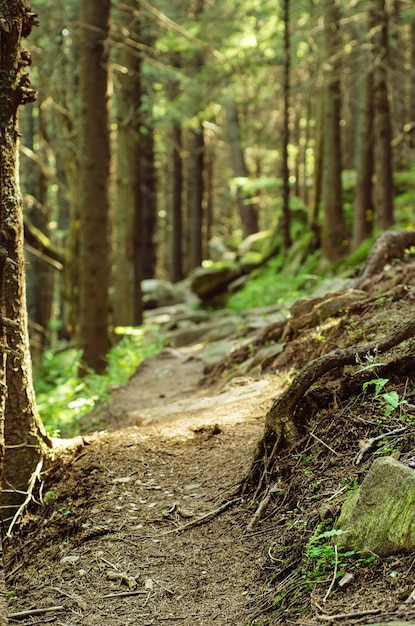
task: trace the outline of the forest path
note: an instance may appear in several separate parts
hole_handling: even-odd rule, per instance
[[[23,571],[9,572],[8,587],[15,590],[9,604],[11,613],[30,607],[62,606],[54,623],[69,625],[123,626],[127,624],[236,625],[241,626],[250,622],[251,602],[265,590],[260,570],[267,536],[245,531],[252,514],[243,509],[238,500],[224,513],[203,524],[196,521],[234,498],[233,493],[249,468],[255,443],[262,433],[265,413],[278,392],[276,375],[258,378],[240,377],[226,384],[204,387],[199,385],[204,365],[198,357],[198,347],[179,349],[167,348],[142,364],[127,386],[113,391],[112,400],[99,415],[101,432],[84,436],[84,445],[78,445],[75,455],[53,467],[47,479],[47,497],[51,503],[41,511],[42,523],[29,531],[20,554]],[[44,616],[38,621],[26,623],[46,624]]]
[[[376,450],[357,468],[355,462],[360,442],[403,425],[399,412],[386,418],[375,398],[352,385],[352,377],[342,370],[319,382],[334,400],[309,417],[300,444],[280,457],[281,480],[259,522],[248,531],[258,504],[235,498],[238,485],[250,468],[255,444],[262,435],[266,412],[296,371],[315,357],[339,347],[354,345],[383,335],[396,324],[412,318],[415,293],[415,262],[406,262],[386,268],[371,284],[365,301],[347,311],[347,307],[309,326],[297,323],[298,329],[282,344],[275,335],[267,334],[263,343],[279,348],[259,376],[234,376],[251,350],[251,337],[246,337],[248,350],[236,351],[225,367],[213,369],[204,385],[200,343],[184,348],[166,347],[159,355],[144,362],[125,387],[113,390],[109,404],[82,421],[86,434],[73,442],[63,441],[54,464],[42,474],[42,487],[33,495],[45,505],[33,504],[4,548],[10,614],[29,611],[19,623],[37,625],[140,626],[270,626],[276,624],[314,626],[329,621],[349,625],[415,619],[415,603],[406,601],[415,587],[414,555],[396,555],[370,563],[346,559],[353,577],[344,589],[334,585],[334,561],[321,550],[319,563],[307,556],[310,539],[319,531],[322,515],[337,515],[343,498],[364,476],[375,454],[391,454],[391,448]],[[408,341],[391,353],[391,358],[404,355],[408,367],[389,372],[390,388],[415,406],[415,375],[413,365],[413,342]],[[413,455],[412,421],[395,445],[402,458]],[[29,613],[50,608],[51,613]],[[347,383],[342,396],[341,382]]]

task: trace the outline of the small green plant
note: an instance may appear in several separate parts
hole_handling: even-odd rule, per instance
[[[62,505],[57,508],[57,510],[60,514],[64,516],[68,516],[72,514],[71,507],[73,503],[73,500],[69,498],[67,504]]]
[[[367,565],[375,560],[375,555],[365,555],[359,551],[351,550],[346,550],[342,545],[337,545],[332,541],[334,537],[339,537],[347,532],[346,531],[330,528],[332,529],[323,530],[333,522],[330,520],[319,525],[314,534],[307,545],[305,557],[306,569],[305,574],[307,582],[323,581],[336,571],[336,578],[342,577],[347,569],[352,571],[363,565]]]
[[[48,491],[44,494],[43,499],[44,504],[47,505],[49,504],[55,499],[56,495],[54,491],[53,490],[49,490],[51,491]]]
[[[376,378],[363,383],[363,390],[367,389],[370,385],[374,385],[375,389],[375,398],[382,401],[385,417],[388,417],[395,409],[402,408],[407,404],[407,401],[400,398],[398,393],[395,391],[387,392],[386,390],[382,393],[390,379],[386,378]]]
[[[64,350],[49,350],[44,353],[43,368],[34,381],[38,410],[49,434],[56,435],[72,436],[78,433],[78,421],[98,404],[108,398],[110,387],[126,384],[141,362],[150,356],[157,354],[162,349],[162,339],[158,333],[153,333],[154,329],[145,330],[141,328],[120,328],[115,331],[122,336],[121,340],[111,349],[107,356],[107,369],[101,376],[92,372],[81,378],[77,375],[82,356],[81,351],[71,348]]]
[[[374,395],[375,399],[379,401],[383,409],[384,416],[388,417],[391,413],[397,409],[403,409],[408,402],[404,399],[400,398],[398,393],[395,391],[387,391],[386,387],[389,382],[389,378],[383,378],[377,375],[372,379],[363,383],[362,390],[365,391],[368,387],[373,385],[375,389]],[[383,364],[375,361],[376,354],[367,354],[365,357],[366,364],[357,358],[357,362],[361,365],[357,372],[374,371]]]

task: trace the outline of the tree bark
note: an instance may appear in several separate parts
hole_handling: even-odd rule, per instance
[[[35,370],[40,366],[43,353],[48,344],[48,325],[52,317],[53,281],[52,266],[40,256],[35,254],[26,248],[26,256],[28,263],[26,270],[27,304],[29,321],[32,362]],[[30,159],[22,157],[22,165],[20,169],[21,186],[25,200],[25,221],[33,226],[32,233],[35,229],[39,232],[47,234],[50,217],[47,207],[47,179],[41,168]],[[39,145],[37,153],[43,161],[45,156],[44,123],[44,115],[38,106],[37,111],[36,121],[34,117],[33,107],[26,107],[20,116],[19,125],[27,146],[33,153],[35,140]]]
[[[108,227],[109,205],[109,146],[107,90],[108,76],[108,48],[110,0],[82,0],[79,13],[80,29],[79,87],[81,103],[79,145],[80,179],[80,279],[79,283],[80,295],[80,308],[79,331],[77,335],[77,343],[83,351],[83,365],[80,371],[81,375],[90,369],[100,374],[106,367],[105,357],[110,346],[108,334],[108,293],[110,269],[109,256],[110,249]]]
[[[342,193],[342,157],[340,128],[341,110],[340,62],[339,57],[341,48],[339,36],[340,20],[337,0],[325,0],[324,6],[327,67],[325,79],[324,97],[323,160],[323,178],[322,201],[324,208],[324,215],[322,235],[322,245],[324,256],[329,260],[335,260],[343,256],[347,248],[347,234],[344,219]]]
[[[358,105],[357,138],[355,168],[357,178],[355,187],[353,220],[352,249],[356,250],[359,246],[373,231],[374,211],[372,198],[373,188],[372,180],[374,164],[373,156],[373,73],[370,68],[370,58],[362,49],[360,66],[363,79],[363,83],[358,93]]]
[[[172,191],[172,222],[171,245],[171,279],[173,283],[177,282],[183,279],[184,275],[183,266],[183,223],[182,204],[183,182],[182,145],[182,130],[179,121],[174,121],[172,127],[172,139],[173,143],[172,150],[172,182],[173,186]]]
[[[141,252],[140,248],[141,230],[141,214],[142,149],[140,132],[141,120],[141,58],[137,53],[136,49],[124,43],[125,37],[138,42],[140,38],[140,25],[136,16],[124,8],[117,11],[118,45],[115,49],[114,58],[118,71],[114,73],[114,106],[117,123],[116,148],[117,175],[116,180],[116,203],[114,211],[115,251],[115,269],[113,279],[113,313],[115,326],[132,326],[141,324],[142,318],[141,306],[137,306],[138,296],[141,292]],[[134,8],[136,4],[135,0],[126,0],[126,6]]]
[[[229,97],[226,103],[227,125],[233,172],[235,177],[244,179],[248,177],[248,172],[241,142],[239,120],[238,112],[236,102],[233,97]],[[237,201],[241,223],[244,238],[258,231],[258,213],[257,209],[244,194],[240,184],[237,184]]]
[[[374,116],[374,155],[375,169],[374,202],[377,218],[377,225],[379,229],[383,230],[388,228],[394,224],[394,197],[392,151],[391,143],[392,139],[391,116],[387,81],[388,59],[388,27],[385,0],[371,0],[370,9],[370,29],[373,34],[374,81],[373,88]]]
[[[289,16],[290,0],[284,0],[283,7],[284,37],[284,63],[283,96],[284,107],[283,120],[282,145],[282,179],[283,183],[282,192],[282,213],[281,226],[283,247],[286,252],[291,246],[290,223],[290,208],[289,204],[290,194],[288,147],[290,138],[289,123],[290,76],[290,47]],[[298,175],[296,179],[298,182]]]
[[[7,400],[3,397],[5,385],[1,385],[0,399],[5,418],[4,430],[5,436],[5,449],[2,482],[3,486],[2,505],[4,514],[16,511],[7,507],[15,507],[23,501],[28,482],[40,459],[47,455],[51,442],[45,432],[36,408],[32,379],[32,373],[27,322],[22,202],[18,182],[18,147],[17,114],[18,105],[35,100],[35,93],[30,87],[30,81],[25,69],[30,62],[30,55],[21,47],[20,38],[29,35],[33,25],[37,24],[36,18],[26,1],[7,2],[0,0],[0,44],[2,72],[0,82],[2,105],[0,109],[0,236],[3,276],[3,293],[1,317],[4,321],[2,327],[1,365],[4,377],[5,355],[7,355],[6,374]]]
[[[191,202],[190,251],[191,267],[188,269],[193,269],[201,265],[203,258],[203,208],[204,186],[204,152],[205,150],[203,125],[197,130],[192,132],[194,175],[192,204]]]
[[[157,256],[157,249],[155,240],[157,220],[157,177],[155,163],[154,136],[154,130],[152,126],[152,120],[148,120],[147,127],[147,132],[141,137],[142,143],[142,187],[141,191],[142,209],[142,279],[154,278],[156,270]]]

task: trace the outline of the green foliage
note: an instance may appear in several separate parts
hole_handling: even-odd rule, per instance
[[[368,387],[373,385],[375,389],[374,398],[379,401],[385,417],[389,417],[390,414],[397,409],[403,409],[407,403],[407,401],[399,397],[399,394],[395,391],[386,391],[386,386],[389,382],[389,378],[383,378],[377,375],[374,379],[364,382],[362,388],[364,392]],[[358,372],[367,371],[374,371],[376,367],[380,367],[381,363],[376,362],[374,355],[367,354],[365,357],[366,363],[365,365],[362,361]]]
[[[228,302],[228,307],[234,310],[241,310],[247,308],[261,307],[269,305],[287,305],[301,295],[308,295],[323,278],[314,273],[321,256],[319,252],[307,255],[304,259],[304,255],[297,245],[292,248],[289,255],[285,257],[282,253],[270,260],[264,267],[252,273],[252,280],[249,280],[241,290],[231,296]]]
[[[42,369],[34,382],[38,409],[47,431],[53,435],[72,436],[78,432],[78,420],[89,412],[99,403],[108,398],[109,389],[113,386],[126,384],[141,362],[146,358],[159,352],[162,346],[162,339],[155,333],[134,328],[116,329],[123,337],[110,351],[107,356],[108,365],[104,374],[98,375],[92,372],[81,379],[77,374],[81,360],[81,351],[71,348],[59,351],[47,350],[44,355]]]
[[[319,524],[306,549],[305,556],[306,569],[305,574],[307,582],[322,581],[331,576],[336,569],[336,578],[343,576],[346,570],[352,571],[363,565],[368,565],[376,559],[375,555],[365,555],[359,551],[351,550],[347,550],[343,547],[334,543],[333,538],[343,536],[346,531],[328,528],[332,523],[332,519]]]

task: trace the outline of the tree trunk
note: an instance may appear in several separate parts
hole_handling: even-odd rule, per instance
[[[173,143],[172,152],[172,220],[171,247],[171,280],[173,283],[182,280],[184,276],[183,269],[183,254],[182,250],[183,240],[182,192],[183,186],[182,144],[182,130],[179,121],[174,121],[172,127],[172,139]]]
[[[84,365],[81,369],[81,375],[87,368],[99,373],[106,368],[105,357],[109,349],[108,326],[109,246],[108,225],[109,203],[108,191],[109,183],[109,145],[107,91],[108,75],[108,48],[110,0],[81,0],[79,16],[80,32],[79,85],[81,103],[79,140],[80,184],[80,313],[78,339],[78,346],[82,348]]]
[[[370,29],[373,34],[373,48],[374,70],[373,78],[374,124],[374,155],[375,169],[374,202],[377,218],[377,225],[379,229],[383,230],[388,228],[394,224],[394,198],[392,152],[391,142],[392,138],[391,117],[387,81],[388,59],[388,20],[386,11],[385,0],[371,0],[370,9]]]
[[[282,145],[282,178],[283,182],[282,193],[282,215],[281,226],[283,245],[284,250],[288,250],[291,246],[290,225],[290,209],[289,202],[290,194],[289,171],[288,155],[289,135],[289,109],[290,87],[290,43],[289,20],[289,14],[290,0],[284,0],[283,7],[284,37],[284,65],[283,94],[284,109],[283,120]]]
[[[157,256],[157,251],[155,238],[157,221],[157,177],[155,165],[154,132],[152,125],[152,119],[147,125],[147,132],[141,136],[142,146],[142,187],[141,191],[142,211],[142,279],[154,278],[156,270]]]
[[[409,82],[409,91],[410,95],[409,100],[409,115],[408,115],[410,127],[410,146],[413,150],[415,147],[415,73],[413,70],[410,75]],[[410,66],[412,69],[415,68],[415,15],[411,18],[410,31],[411,35],[410,58]]]
[[[343,212],[342,189],[342,157],[340,127],[341,111],[341,102],[340,69],[339,55],[341,50],[339,36],[339,13],[337,0],[325,0],[324,6],[325,26],[327,65],[325,80],[324,98],[323,181],[322,201],[324,208],[324,217],[322,235],[322,245],[324,256],[329,260],[335,260],[339,258],[345,253],[347,244],[347,236]]]
[[[27,266],[26,271],[27,299],[31,353],[34,369],[40,366],[43,353],[48,343],[48,326],[52,316],[51,314],[53,295],[53,277],[50,264],[46,263],[43,258],[26,249]],[[34,161],[23,155],[20,170],[21,185],[25,202],[25,214],[29,219],[31,224],[43,233],[48,233],[48,224],[50,219],[47,200],[47,180],[44,173]],[[25,138],[25,144],[32,152],[36,141],[39,146],[36,153],[44,160],[45,155],[45,143],[43,133],[43,115],[40,107],[37,108],[37,126],[32,106],[24,109],[19,121],[20,130]]]
[[[4,431],[5,443],[4,465],[2,479],[3,490],[1,499],[3,511],[7,516],[10,507],[15,507],[23,501],[29,480],[42,458],[47,455],[51,442],[45,432],[37,411],[34,396],[27,322],[22,202],[18,185],[18,149],[17,106],[35,100],[35,92],[29,87],[30,81],[24,69],[29,63],[29,54],[20,47],[20,36],[28,36],[33,25],[37,23],[29,5],[25,1],[11,3],[0,0],[0,37],[2,74],[0,80],[0,91],[2,95],[2,105],[0,113],[0,266],[2,279],[1,310],[2,327],[0,410],[5,416]],[[6,366],[7,399],[5,401],[4,370]],[[0,442],[0,457],[4,448]],[[0,424],[0,436],[4,429]]]
[[[244,179],[248,178],[248,172],[241,142],[239,120],[236,102],[234,98],[230,96],[226,103],[227,126],[231,155],[232,167],[235,178]],[[249,198],[246,198],[240,183],[237,183],[237,201],[242,228],[244,238],[258,231],[258,214],[257,209],[253,203],[249,202]]]
[[[322,197],[323,171],[323,155],[324,133],[323,121],[324,109],[324,89],[321,89],[318,95],[316,129],[316,138],[314,154],[314,175],[312,200],[308,216],[308,226],[313,233],[316,241],[320,241],[320,235],[319,216]]]
[[[194,176],[193,183],[193,190],[191,207],[190,248],[191,269],[201,265],[203,257],[203,207],[204,185],[204,138],[203,125],[198,130],[192,132],[193,156],[194,167],[193,172]]]
[[[356,180],[354,203],[352,245],[353,250],[357,249],[364,239],[371,235],[373,228],[374,209],[372,199],[373,186],[372,181],[374,164],[373,159],[373,73],[370,68],[370,58],[361,49],[361,76],[364,76],[362,85],[358,92],[358,109],[357,132],[356,159],[355,164]]]
[[[120,68],[114,75],[114,100],[117,123],[116,148],[117,175],[116,180],[116,199],[114,215],[115,239],[115,267],[113,283],[113,313],[115,326],[132,326],[141,324],[142,318],[141,306],[137,308],[136,304],[139,300],[141,277],[141,253],[140,249],[141,221],[141,189],[142,171],[141,162],[142,150],[140,134],[141,116],[140,112],[141,102],[141,59],[136,50],[122,41],[127,37],[134,41],[140,41],[140,30],[137,18],[124,8],[116,12],[119,44],[114,53],[116,67]],[[133,8],[136,4],[135,0],[126,0],[126,6]]]

